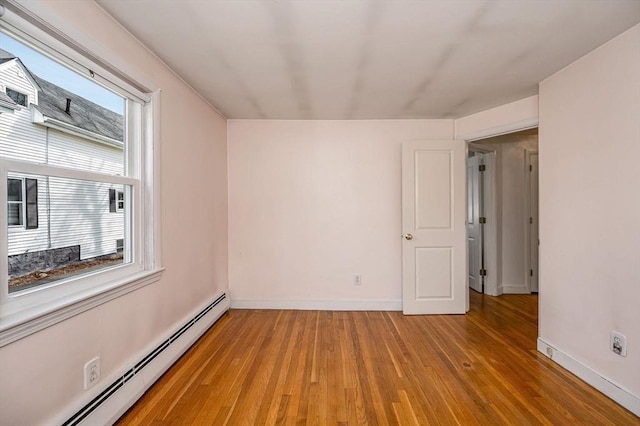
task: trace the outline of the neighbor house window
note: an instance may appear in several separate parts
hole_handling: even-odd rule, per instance
[[[8,215],[8,226],[22,226],[24,222],[24,201],[23,179],[7,179],[7,189]]]
[[[7,194],[8,226],[13,227],[24,227],[27,229],[34,229],[38,228],[38,210],[37,206],[38,200],[37,183],[37,179],[7,178]]]
[[[25,94],[7,87],[6,89],[6,93],[8,97],[9,97],[15,102],[19,105],[26,107],[28,106],[28,96]]]
[[[124,191],[120,191],[115,189],[109,189],[109,210],[111,213],[120,212],[124,212],[125,208],[125,198]]]
[[[156,196],[159,192],[154,176],[158,174],[156,105],[159,101],[159,91],[154,93],[119,70],[111,69],[109,58],[89,59],[82,53],[91,51],[44,22],[34,23],[7,10],[1,17],[0,45],[16,49],[0,65],[0,78],[20,78],[15,84],[32,94],[37,93],[30,114],[0,114],[0,183],[0,200],[0,216],[8,219],[0,229],[0,347],[54,323],[159,279],[159,228]],[[29,95],[6,87],[6,94],[19,105],[28,106]],[[36,61],[47,66],[38,68]]]

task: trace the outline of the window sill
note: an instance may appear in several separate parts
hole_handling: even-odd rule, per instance
[[[100,305],[159,280],[164,269],[159,269],[151,271],[144,271],[114,282],[109,283],[62,300],[53,301],[45,305],[23,311],[0,319],[0,347],[4,346]]]

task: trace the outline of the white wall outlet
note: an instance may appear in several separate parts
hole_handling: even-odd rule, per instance
[[[615,331],[611,331],[610,340],[610,350],[619,355],[625,357],[627,356],[627,344],[626,337],[620,333]]]
[[[354,285],[359,286],[360,286],[362,282],[362,278],[361,274],[355,274],[354,277]]]
[[[100,377],[100,357],[95,357],[86,363],[84,367],[84,389],[86,390],[92,387],[99,381]]]

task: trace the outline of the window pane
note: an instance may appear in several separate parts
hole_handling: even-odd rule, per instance
[[[8,203],[8,226],[18,226],[22,225],[22,220],[23,216],[22,209],[22,203]]]
[[[29,96],[33,102],[31,108],[17,108],[11,113],[0,114],[0,127],[3,133],[0,139],[0,157],[59,166],[114,175],[125,175],[125,98],[97,84],[91,79],[57,63],[5,34],[0,33],[0,45],[6,52],[0,71],[0,84],[10,80],[21,92],[7,88],[7,94],[18,103],[27,101]]]
[[[31,184],[33,188],[37,188],[38,196],[30,197],[29,209],[31,215],[37,214],[36,228],[8,233],[9,292],[11,293],[75,276],[128,263],[128,250],[131,245],[127,237],[126,227],[129,222],[130,212],[126,211],[126,202],[123,206],[124,212],[116,214],[110,213],[109,189],[130,193],[131,187],[109,183],[46,176],[24,175],[24,179],[36,181]],[[22,215],[22,210],[10,209],[10,216]],[[23,203],[8,203],[22,209]],[[11,173],[13,178],[19,177],[17,173]]]
[[[8,179],[7,183],[8,187],[8,201],[22,201],[22,179]]]
[[[10,88],[6,88],[6,94],[15,102],[19,105],[27,107],[27,95],[11,89]]]

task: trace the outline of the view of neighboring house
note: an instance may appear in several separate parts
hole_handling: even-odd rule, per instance
[[[116,175],[124,173],[123,116],[102,107],[32,74],[19,59],[10,53],[0,49],[0,155],[12,159]],[[125,196],[122,186],[85,180],[20,174],[9,171],[7,183],[9,278],[16,277],[40,270],[49,270],[67,263],[116,253],[121,249],[124,235],[124,220]]]

